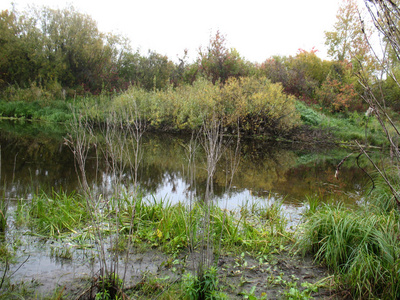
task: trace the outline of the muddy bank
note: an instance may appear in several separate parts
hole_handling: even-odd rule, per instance
[[[247,295],[252,295],[261,299],[281,299],[286,297],[291,290],[300,293],[305,292],[312,287],[311,296],[316,299],[324,299],[333,293],[328,289],[332,279],[325,268],[314,265],[311,258],[293,254],[287,250],[289,246],[282,250],[277,249],[275,254],[258,255],[226,253],[220,256],[217,263],[218,277],[218,287],[231,299],[242,299]],[[12,283],[17,286],[23,282],[26,289],[30,290],[32,297],[26,295],[25,299],[33,299],[56,298],[60,296],[64,299],[84,299],[90,288],[100,276],[100,264],[94,263],[96,255],[95,250],[74,249],[72,259],[55,258],[48,254],[52,246],[48,241],[34,251],[20,248],[26,256],[18,256],[18,262],[10,266],[9,274],[14,274],[11,279]],[[187,273],[195,274],[199,263],[201,254],[197,252],[188,252],[175,256],[166,254],[157,249],[132,247],[130,251],[126,262],[126,253],[122,254],[118,263],[108,261],[108,270],[115,270],[119,278],[124,279],[123,293],[130,299],[163,299],[163,295],[168,289],[182,281]]]

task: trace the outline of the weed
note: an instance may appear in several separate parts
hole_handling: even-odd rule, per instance
[[[308,216],[314,214],[321,203],[321,198],[315,195],[314,195],[312,196],[306,196],[306,208],[304,212],[302,213],[306,216]]]
[[[142,278],[142,279],[131,289],[136,292],[136,297],[141,296],[145,296],[148,298],[154,298],[158,295],[162,293],[169,287],[170,283],[170,279],[168,276],[161,278],[159,278],[151,274],[145,273]]]
[[[63,193],[56,194],[54,191],[50,197],[44,193],[36,196],[32,199],[31,206],[29,209],[29,213],[32,223],[37,229],[39,233],[49,236],[58,236],[65,232],[71,232],[75,233],[77,228],[81,227],[88,219],[88,214],[82,197],[78,195],[67,195]]]
[[[53,257],[59,259],[66,259],[71,260],[73,256],[73,254],[70,247],[66,246],[61,246],[63,247],[52,247],[50,251],[50,257]]]
[[[217,270],[214,266],[200,273],[195,276],[189,273],[185,274],[183,279],[185,294],[188,299],[198,300],[209,299],[227,299],[226,295],[220,291],[218,287]]]
[[[8,262],[12,259],[14,255],[14,251],[10,250],[10,247],[6,245],[8,244],[2,242],[1,244],[0,242],[0,263],[4,263],[4,264]]]
[[[121,279],[114,273],[112,273],[107,276],[100,276],[96,285],[98,292],[96,293],[95,300],[103,300],[122,299],[122,290],[121,290],[123,283]]]
[[[243,291],[239,294],[243,295],[243,299],[256,300],[264,300],[268,299],[267,295],[264,293],[262,293],[260,297],[257,297],[255,294],[256,290],[256,286],[254,286],[247,292],[248,291]]]
[[[21,199],[18,201],[15,218],[16,225],[21,226],[27,225],[30,221],[30,209],[27,202]]]
[[[307,282],[304,282],[300,285],[304,288],[302,290],[298,288],[298,286],[297,282],[292,282],[287,284],[288,290],[283,293],[285,297],[285,299],[292,300],[303,300],[312,299],[314,298],[310,294],[315,293],[318,291],[318,287],[315,285],[311,284]]]

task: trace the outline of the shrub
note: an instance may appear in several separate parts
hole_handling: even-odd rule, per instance
[[[123,94],[117,97],[113,101],[112,109],[124,113],[124,111],[137,111],[140,116],[145,119],[153,126],[157,128],[163,128],[167,127],[180,130],[186,130],[199,129],[205,121],[217,117],[222,123],[225,128],[236,127],[239,121],[241,130],[249,134],[270,133],[277,135],[286,134],[297,125],[299,119],[295,109],[295,99],[284,94],[280,84],[274,84],[265,78],[244,77],[239,79],[233,78],[228,79],[225,85],[220,87],[204,79],[199,79],[191,85],[180,86],[175,89],[171,87],[161,91],[147,91],[133,87]]]
[[[277,135],[287,132],[298,124],[298,116],[295,109],[295,102],[294,98],[284,94],[281,84],[274,84],[264,77],[259,78],[251,77],[243,77],[238,79],[234,78],[230,78],[221,90],[222,96],[222,104],[223,116],[226,121],[226,126],[233,126],[239,119],[241,129],[251,134],[267,132],[271,132]]]
[[[361,101],[356,92],[354,88],[353,84],[349,84],[341,82],[335,79],[328,79],[324,81],[320,88],[316,90],[316,95],[319,102],[322,106],[334,112],[353,110],[356,108],[359,108]]]

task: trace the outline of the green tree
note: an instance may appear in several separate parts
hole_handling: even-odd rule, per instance
[[[218,80],[223,84],[228,78],[246,76],[248,73],[247,64],[240,56],[236,49],[228,49],[226,46],[226,39],[218,30],[215,37],[210,39],[209,45],[206,50],[200,48],[198,62],[200,73],[215,84]]]
[[[60,81],[63,86],[69,86],[84,85],[87,89],[93,90],[101,88],[102,84],[102,76],[107,69],[112,60],[112,53],[110,46],[107,42],[107,36],[98,31],[96,22],[90,16],[77,12],[72,6],[65,9],[59,9],[55,10],[44,7],[34,11],[37,21],[42,33],[43,45],[43,51],[42,55],[43,63],[38,74],[40,78],[44,78],[48,81]]]
[[[130,51],[128,40],[118,35],[100,33],[95,22],[90,16],[78,12],[71,6],[64,9],[52,9],[45,7],[34,7],[22,14],[16,11],[3,11],[0,15],[0,87],[17,84],[20,88],[36,85],[42,87],[60,86],[73,88],[80,87],[84,90],[92,92],[98,92],[102,89],[112,89],[122,84],[119,75],[119,70],[122,66],[121,59],[125,53]]]
[[[10,84],[16,84],[23,87],[31,81],[35,80],[35,77],[37,66],[36,54],[37,44],[40,34],[31,19],[19,16],[17,12],[5,10],[0,13],[0,88]]]
[[[343,0],[336,16],[337,20],[333,27],[333,31],[325,32],[325,43],[328,47],[328,55],[334,59],[340,61],[348,60],[353,62],[355,67],[360,63],[365,67],[372,68],[372,58],[370,54],[368,42],[365,37],[369,37],[371,34],[371,29],[365,24],[360,21],[360,13],[356,0]]]
[[[266,60],[259,68],[260,69],[259,73],[268,78],[274,83],[279,82],[281,83],[286,93],[288,93],[304,99],[313,99],[315,95],[315,91],[324,81],[327,77],[330,71],[331,65],[330,61],[321,60],[316,54],[317,50],[313,49],[310,52],[300,49],[296,56],[283,57],[275,56],[272,58]]]

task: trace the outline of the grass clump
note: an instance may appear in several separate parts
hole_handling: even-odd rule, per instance
[[[221,291],[220,292],[219,286],[217,270],[215,267],[210,267],[209,269],[203,270],[196,276],[194,276],[190,273],[186,274],[184,280],[185,298],[192,300],[211,299],[228,299],[226,295]]]
[[[65,193],[58,193],[54,192],[50,195],[42,193],[33,197],[30,207],[27,206],[30,223],[36,230],[40,234],[51,237],[60,235],[64,233],[76,232],[76,230],[84,225],[89,220],[89,215],[85,205],[85,200],[82,196],[75,194],[68,195]]]
[[[271,251],[273,247],[287,243],[289,234],[285,230],[287,221],[281,213],[281,207],[278,203],[271,206],[260,206],[254,205],[250,207],[245,206],[239,211],[228,212],[213,205],[209,208],[203,203],[198,202],[190,209],[182,203],[172,205],[167,201],[147,201],[143,199],[138,199],[133,207],[128,200],[120,219],[121,231],[125,233],[129,232],[131,216],[135,215],[132,225],[134,240],[145,242],[154,247],[159,247],[169,254],[177,254],[188,247],[195,248],[200,244],[202,225],[202,221],[207,209],[210,209],[210,237],[216,249],[230,251],[234,250],[240,253],[244,251],[255,253]]]
[[[315,212],[307,217],[307,221],[302,226],[302,235],[298,243],[300,248],[311,252],[318,263],[323,263],[338,276],[339,281],[357,298],[371,298],[398,299],[400,295],[400,246],[397,238],[400,233],[400,226],[398,213],[394,210],[386,214],[373,212],[366,209],[353,210],[340,205],[338,206],[321,205]]]

